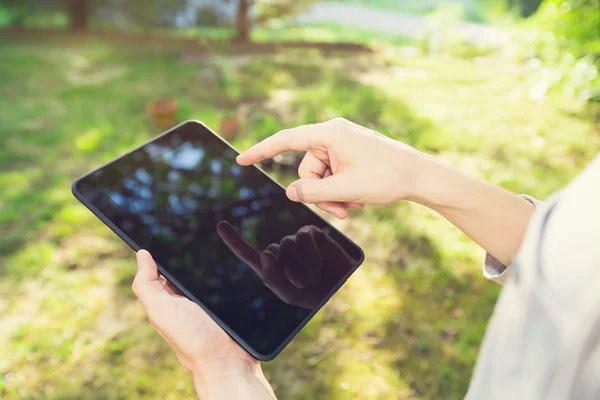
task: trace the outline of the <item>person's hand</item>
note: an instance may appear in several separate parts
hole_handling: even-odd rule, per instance
[[[254,383],[253,389],[265,394],[264,398],[274,398],[273,394],[261,371],[259,363],[228,336],[199,306],[182,295],[158,273],[156,264],[150,254],[143,249],[137,252],[138,271],[131,287],[147,312],[148,318],[157,331],[174,350],[179,360],[193,375],[197,390],[204,393],[217,392],[223,395],[223,390],[214,386],[226,379],[232,382]],[[231,386],[228,390],[234,390]]]
[[[288,186],[287,195],[291,200],[315,204],[320,208],[340,218],[346,218],[348,207],[361,207],[365,204],[380,204],[402,199],[411,199],[418,191],[424,165],[430,159],[422,153],[407,145],[341,118],[337,118],[326,122],[283,130],[257,144],[237,157],[237,162],[242,165],[250,165],[275,156],[287,150],[308,151],[298,170],[300,179]]]
[[[241,237],[237,231],[227,221],[220,221],[217,226],[217,232],[221,238],[237,257],[250,266],[268,288],[286,303],[310,309],[317,307],[321,300],[348,272],[356,262],[340,245],[315,226],[306,226],[301,228],[293,235],[286,236],[278,243],[269,244],[264,251],[260,252]]]

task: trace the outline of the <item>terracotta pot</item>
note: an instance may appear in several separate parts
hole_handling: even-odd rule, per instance
[[[172,127],[177,124],[177,120],[176,116],[178,109],[178,105],[175,99],[161,99],[151,102],[148,108],[149,112],[154,124],[159,128],[163,129],[167,129]]]
[[[219,133],[221,137],[228,141],[232,141],[237,137],[240,132],[241,128],[241,123],[237,117],[224,117],[220,120],[219,129]]]

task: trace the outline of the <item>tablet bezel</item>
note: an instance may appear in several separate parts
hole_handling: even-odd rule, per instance
[[[272,353],[264,354],[256,350],[240,337],[225,323],[172,276],[157,262],[157,266],[160,273],[189,299],[200,306],[220,327],[254,358],[261,361],[269,361],[274,359],[291,341],[300,331],[329,300],[339,289],[364,261],[364,253],[360,246],[330,224],[308,207],[304,205],[314,214],[358,249],[361,257],[348,272],[332,289],[323,299],[286,338],[277,347]],[[77,187],[87,177],[101,170],[149,144],[189,124],[198,124],[203,129],[216,136],[219,140],[239,154],[237,150],[219,135],[199,120],[187,120],[155,137],[124,154],[77,178],[72,185],[72,193],[76,198],[119,237],[136,252],[142,248],[129,238],[127,234],[120,229],[104,214],[88,201]],[[285,192],[285,188],[260,168],[254,165],[249,168],[255,168],[265,175],[268,179],[275,183]]]

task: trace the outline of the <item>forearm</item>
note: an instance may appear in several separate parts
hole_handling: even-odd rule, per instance
[[[199,398],[203,400],[218,399],[262,400],[272,400],[277,398],[263,374],[259,364],[254,365],[233,370],[222,368],[199,369],[193,373],[194,384]]]
[[[429,207],[443,216],[488,252],[504,264],[509,265],[520,246],[528,224],[534,210],[533,206],[530,202],[495,185],[469,177],[450,167],[438,161],[428,158],[424,163],[421,174],[422,182],[412,200]]]

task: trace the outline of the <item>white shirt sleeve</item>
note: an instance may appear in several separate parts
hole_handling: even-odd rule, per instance
[[[600,399],[600,283],[600,155],[586,169],[565,188],[543,202],[536,202],[526,197],[537,206],[529,223],[520,248],[509,267],[503,266],[490,256],[485,257],[484,271],[492,279],[505,283],[487,328],[466,400],[504,400],[508,399],[547,400],[596,400]]]

